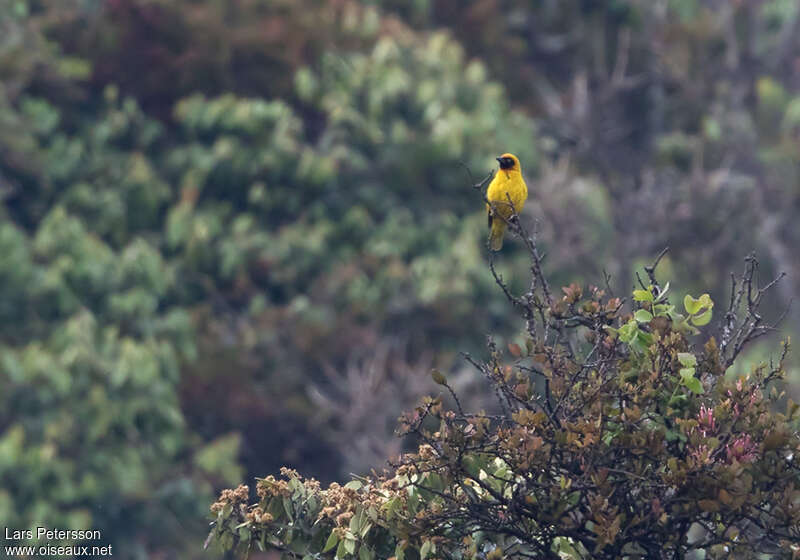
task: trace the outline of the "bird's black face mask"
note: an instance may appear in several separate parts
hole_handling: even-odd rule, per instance
[[[514,160],[509,157],[499,157],[495,159],[499,162],[500,169],[506,170],[514,167]]]

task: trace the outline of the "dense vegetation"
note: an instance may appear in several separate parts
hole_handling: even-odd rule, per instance
[[[486,332],[522,342],[513,316],[484,264],[485,218],[470,184],[489,171],[498,153],[512,148],[520,158],[532,192],[523,221],[535,224],[554,286],[610,275],[624,294],[636,265],[670,245],[659,267],[681,289],[723,302],[729,294],[728,273],[756,248],[766,274],[790,273],[762,307],[777,315],[800,284],[794,251],[800,232],[793,217],[800,204],[800,10],[792,0],[722,3],[700,0],[420,1],[0,0],[0,384],[0,516],[9,527],[56,526],[98,529],[125,557],[195,555],[206,528],[203,515],[217,490],[289,465],[326,482],[378,467],[404,450],[402,440],[389,437],[398,416],[432,388],[427,372],[438,367],[468,410],[492,406],[485,389],[457,353],[484,355]],[[526,252],[511,242],[496,265],[516,293],[525,288]],[[796,315],[783,326],[797,331]]]

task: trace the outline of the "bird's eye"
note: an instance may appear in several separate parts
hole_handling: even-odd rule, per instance
[[[504,158],[504,164],[508,167],[513,167],[514,163],[513,159],[508,157],[506,158]]]

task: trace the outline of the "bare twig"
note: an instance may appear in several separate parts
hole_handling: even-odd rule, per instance
[[[462,160],[457,163],[462,166],[466,171],[469,178],[470,184],[474,189],[482,191],[488,184],[491,180],[494,174],[493,170],[489,170],[487,177],[481,181],[475,184],[471,171],[467,165]]]
[[[602,271],[604,279],[604,284],[607,292],[610,297],[614,298],[614,291],[611,285],[611,281],[612,277],[610,273],[609,274],[604,267]]]
[[[643,267],[648,276],[650,281],[651,285],[658,287],[660,290],[660,286],[655,276],[655,272],[656,268],[661,260],[669,251],[669,247],[665,247],[659,254],[651,265]]]
[[[721,335],[720,350],[725,359],[725,368],[729,367],[745,347],[754,340],[774,331],[788,314],[788,306],[773,323],[765,324],[759,310],[761,304],[766,293],[774,287],[786,275],[783,271],[763,287],[759,287],[757,278],[759,263],[752,253],[745,260],[745,269],[741,278],[737,280],[735,275],[731,274],[731,293],[728,308],[725,314]]]
[[[512,294],[509,289],[502,276],[496,271],[494,263],[494,251],[489,251],[489,267],[496,283],[499,286],[506,297],[515,307],[523,307],[523,302]]]

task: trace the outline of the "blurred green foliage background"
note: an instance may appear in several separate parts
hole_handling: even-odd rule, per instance
[[[605,270],[622,295],[630,290],[634,270],[668,244],[672,250],[660,269],[682,292],[710,292],[717,302],[726,302],[729,275],[753,249],[760,255],[764,275],[788,272],[770,308],[777,315],[800,286],[800,225],[800,6],[792,0],[413,0],[0,0],[0,509],[7,527],[97,528],[122,558],[200,557],[207,508],[216,490],[288,465],[327,481],[380,466],[403,445],[391,436],[397,415],[432,388],[427,371],[438,366],[480,406],[485,397],[457,352],[480,352],[488,331],[513,337],[518,329],[485,266],[485,217],[480,195],[471,188],[506,150],[519,155],[532,193],[525,215],[547,248],[546,266],[556,282],[601,282]],[[500,268],[510,281],[524,277],[525,256],[512,241],[502,254]],[[800,331],[799,315],[790,313],[784,332]]]

